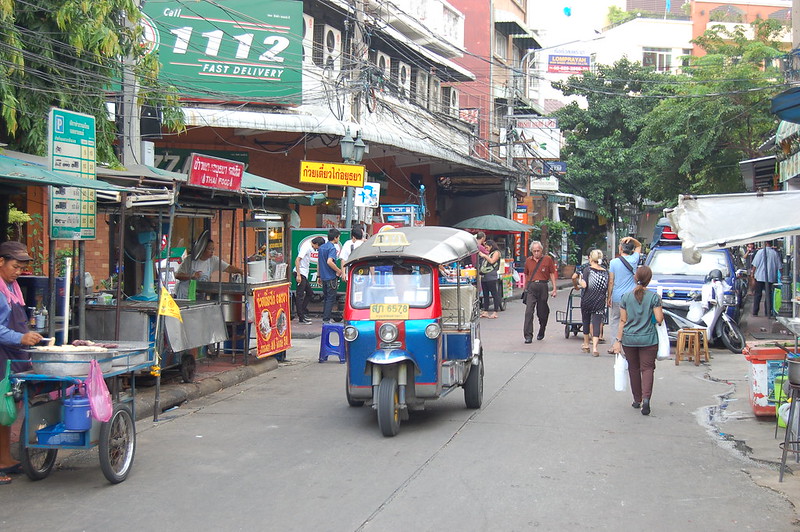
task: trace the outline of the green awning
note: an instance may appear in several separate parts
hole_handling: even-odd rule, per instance
[[[26,186],[37,186],[75,187],[111,191],[120,191],[125,189],[99,180],[85,179],[51,171],[40,165],[0,154],[0,181],[8,183]]]
[[[241,185],[242,190],[252,196],[262,195],[267,198],[287,199],[289,203],[295,203],[303,205],[313,205],[318,204],[324,201],[326,197],[325,193],[319,192],[305,191],[270,179],[264,178],[244,171],[242,178]]]

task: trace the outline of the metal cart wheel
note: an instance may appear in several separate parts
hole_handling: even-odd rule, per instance
[[[193,355],[189,353],[184,353],[181,358],[181,362],[180,369],[181,376],[184,383],[189,383],[193,382],[196,374],[196,361]]]
[[[385,377],[381,381],[378,387],[378,399],[377,410],[379,427],[383,435],[387,437],[395,436],[399,431],[400,421],[398,383],[393,377]]]
[[[99,450],[100,464],[104,475],[113,485],[125,480],[130,470],[134,458],[136,437],[134,421],[128,407],[123,405],[116,405],[109,421],[102,424],[100,433]]]
[[[41,480],[47,477],[53,469],[57,455],[59,449],[32,448],[28,448],[25,443],[25,436],[21,435],[19,443],[19,456],[23,471],[33,481]]]
[[[565,339],[569,339],[570,334],[571,330],[571,326],[570,324],[566,324],[565,327]]]

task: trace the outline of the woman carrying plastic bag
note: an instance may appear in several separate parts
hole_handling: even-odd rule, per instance
[[[655,324],[661,324],[664,318],[661,299],[656,293],[646,290],[652,276],[652,270],[646,266],[640,266],[635,273],[634,280],[636,284],[634,290],[624,295],[620,303],[620,322],[615,343],[621,343],[628,363],[628,370],[633,398],[632,408],[641,409],[642,415],[649,415],[651,411],[650,402],[653,388],[655,364],[658,352],[659,340]]]

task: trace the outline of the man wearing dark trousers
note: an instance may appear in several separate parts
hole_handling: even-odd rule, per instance
[[[762,294],[764,295],[764,306],[765,314],[769,319],[776,315],[775,309],[773,309],[773,285],[778,281],[778,273],[781,267],[782,260],[780,254],[774,249],[772,241],[767,241],[762,249],[758,250],[754,256],[751,268],[751,276],[755,279],[755,283],[753,307],[753,316],[757,316],[761,302]]]
[[[540,241],[535,241],[530,244],[531,255],[527,258],[524,271],[526,280],[525,294],[526,300],[526,307],[523,332],[526,345],[531,343],[533,336],[533,316],[535,312],[539,322],[539,329],[536,340],[543,340],[549,316],[548,296],[556,297],[557,293],[556,280],[556,267],[552,257],[543,255],[543,247]],[[552,290],[548,295],[548,278],[552,285]]]
[[[328,241],[319,248],[318,253],[318,273],[323,289],[323,311],[322,318],[323,324],[330,323],[332,311],[336,301],[339,278],[342,274],[342,270],[335,262],[338,256],[339,251],[337,247],[340,236],[340,231],[334,227],[328,230]]]
[[[318,236],[303,244],[299,250],[295,263],[296,287],[296,312],[299,323],[304,324],[310,324],[312,323],[308,316],[308,304],[313,294],[308,278],[310,269],[311,255],[319,249],[325,242],[324,237]]]

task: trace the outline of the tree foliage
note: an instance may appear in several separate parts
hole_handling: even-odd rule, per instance
[[[678,88],[677,97],[663,100],[649,115],[637,143],[642,165],[648,164],[652,170],[646,182],[647,196],[653,200],[674,203],[678,195],[688,193],[705,194],[743,191],[743,186],[738,161],[759,156],[758,148],[774,130],[777,120],[770,112],[771,99],[778,91],[775,80],[781,75],[776,69],[774,60],[782,54],[775,39],[782,27],[775,21],[758,21],[753,26],[756,40],[748,40],[742,27],[732,33],[722,26],[715,26],[696,39],[695,44],[708,52],[703,57],[692,57],[686,74],[674,77]]]
[[[599,205],[604,215],[615,216],[623,206],[640,204],[645,194],[644,185],[646,173],[636,152],[636,143],[647,115],[657,103],[655,99],[636,97],[662,90],[660,83],[666,77],[623,58],[612,66],[598,65],[596,71],[570,77],[565,83],[553,84],[567,96],[577,95],[586,98],[587,105],[584,110],[577,102],[568,105],[556,112],[560,127],[566,138],[566,145],[562,153],[568,161],[568,174],[562,182],[564,190],[586,197]]]
[[[159,84],[157,78],[159,65],[155,56],[145,54],[139,23],[140,13],[134,0],[31,0],[24,2],[0,1],[0,139],[15,148],[28,153],[45,154],[47,138],[47,114],[53,106],[96,116],[98,162],[116,163],[113,147],[116,140],[116,124],[107,117],[106,101],[115,99],[121,89],[123,58],[131,58],[140,84],[140,101],[158,105],[165,109],[165,118],[170,126],[180,130],[182,125],[177,103],[177,91]]]
[[[616,215],[626,205],[638,206],[646,199],[673,205],[681,193],[708,194],[738,191],[744,188],[737,162],[760,155],[756,149],[769,137],[777,122],[769,110],[771,98],[779,91],[775,59],[782,55],[776,40],[782,28],[777,21],[767,20],[753,23],[754,40],[748,40],[742,27],[732,32],[719,24],[694,41],[707,55],[689,58],[689,67],[680,75],[661,74],[624,59],[611,66],[598,65],[595,71],[572,77],[567,82],[553,85],[567,95],[585,96],[588,105],[585,110],[573,103],[558,111],[559,125],[566,136],[566,147],[562,152],[567,158],[568,170],[563,189],[585,196],[599,204],[604,214]]]

